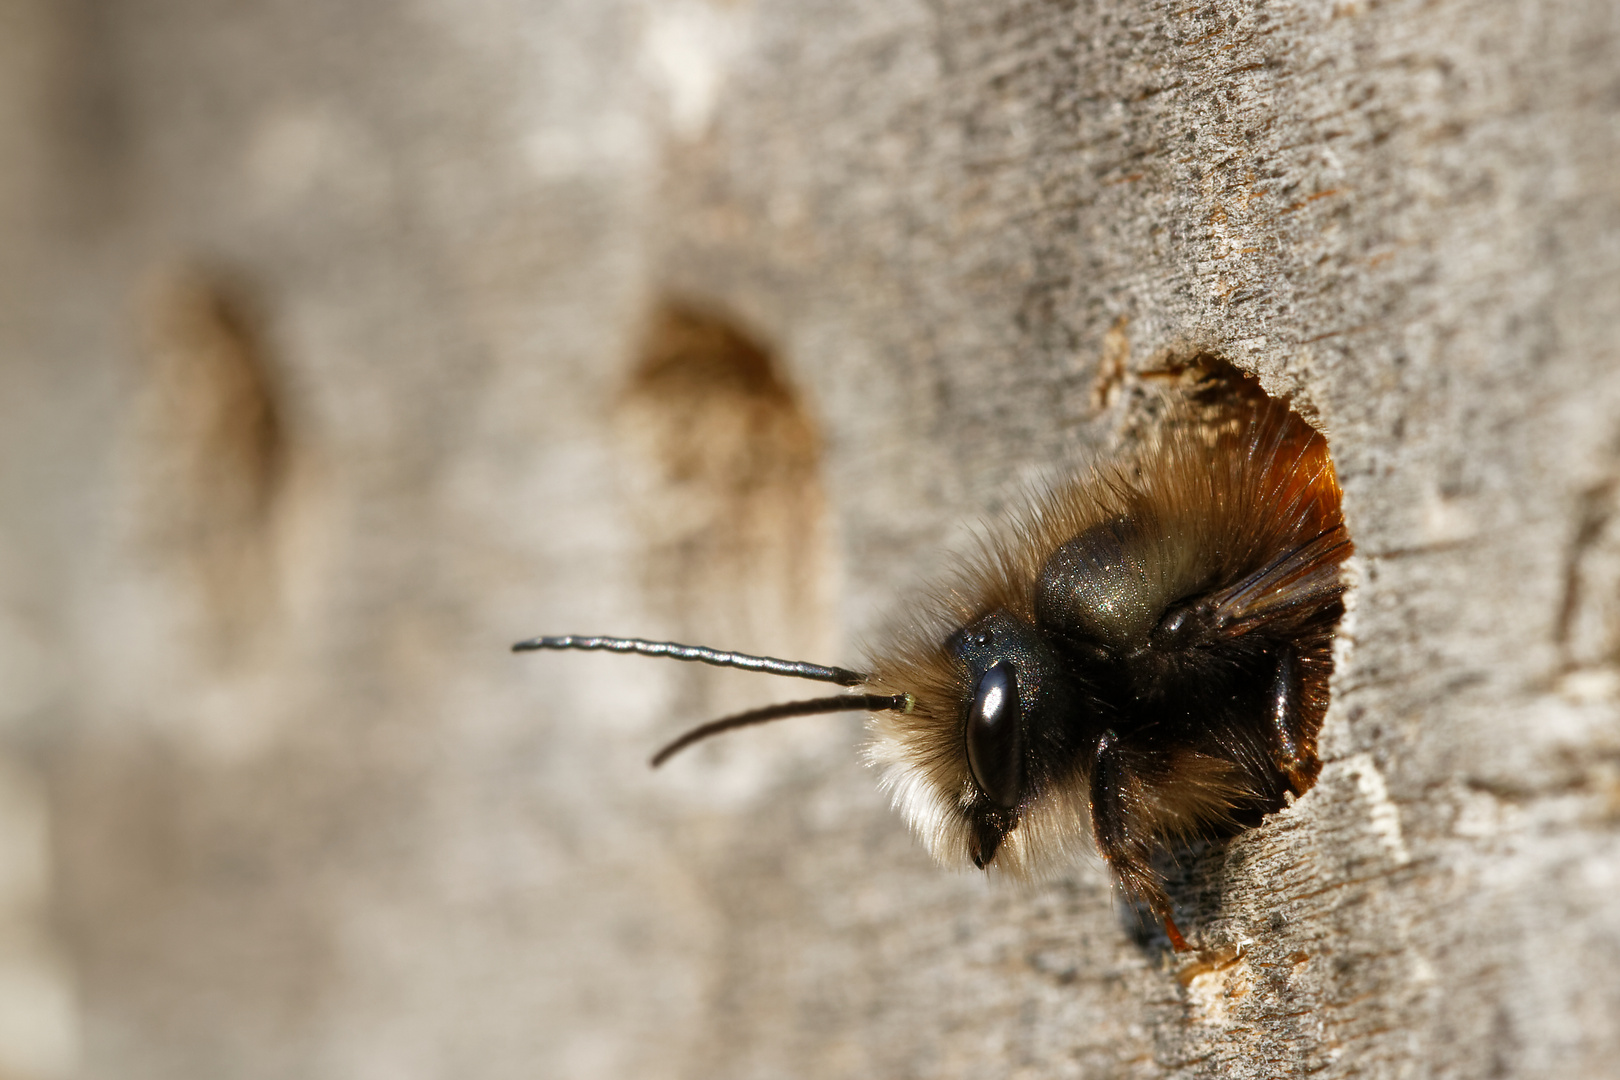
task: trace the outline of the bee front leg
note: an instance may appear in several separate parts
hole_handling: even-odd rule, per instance
[[[1133,809],[1142,805],[1141,789],[1145,782],[1131,765],[1116,733],[1110,730],[1104,733],[1098,744],[1091,780],[1091,811],[1095,841],[1099,851],[1126,892],[1143,900],[1163,921],[1172,947],[1177,951],[1191,951],[1173,918],[1169,899],[1160,880],[1150,867],[1155,840],[1150,827]]]

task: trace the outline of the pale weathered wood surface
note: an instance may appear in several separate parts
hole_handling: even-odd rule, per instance
[[[0,646],[8,765],[0,773],[0,1009],[38,1022],[0,1021],[0,1072],[37,1077],[1620,1077],[1620,8],[1610,0],[1183,3],[980,0],[417,0],[401,3],[8,0],[1,8],[0,340],[5,384]],[[1137,371],[1199,347],[1223,355],[1298,401],[1330,436],[1359,553],[1318,788],[1262,828],[1190,866],[1178,893],[1203,955],[1175,960],[1138,935],[1098,865],[1023,891],[933,868],[876,791],[851,717],[745,732],[649,774],[645,754],[684,723],[784,693],[767,679],[603,656],[508,656],[509,641],[539,631],[637,632],[847,663],[1018,490],[1130,439],[1146,416]],[[778,365],[776,390],[635,376],[670,302],[724,314]]]

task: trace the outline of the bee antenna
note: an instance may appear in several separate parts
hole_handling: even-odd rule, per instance
[[[706,647],[628,638],[565,635],[537,637],[513,644],[512,652],[547,650],[601,650],[668,658],[833,683],[849,687],[862,685],[870,681],[870,675],[847,669],[718,650]]]
[[[910,694],[887,695],[859,694],[827,697],[776,704],[708,722],[691,729],[663,747],[650,760],[651,767],[656,768],[686,747],[714,735],[738,728],[790,717],[848,711],[896,711],[909,712],[916,702]]]

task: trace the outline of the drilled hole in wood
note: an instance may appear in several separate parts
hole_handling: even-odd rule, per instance
[[[633,502],[647,541],[646,583],[650,597],[682,629],[759,648],[815,648],[822,603],[825,503],[820,472],[822,439],[770,346],[722,312],[683,301],[669,301],[655,309],[641,341],[640,354],[619,402],[618,420],[635,462],[636,489]]]
[[[175,584],[197,596],[201,630],[219,649],[229,652],[261,624],[274,597],[272,531],[284,483],[288,451],[283,411],[261,321],[247,290],[226,275],[190,267],[156,272],[141,293],[138,311],[141,361],[132,464],[134,538],[145,556]]]

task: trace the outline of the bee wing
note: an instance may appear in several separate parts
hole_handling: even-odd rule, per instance
[[[1271,623],[1286,623],[1296,616],[1310,617],[1338,598],[1343,589],[1338,568],[1353,548],[1343,525],[1324,532],[1306,543],[1280,555],[1258,571],[1208,598],[1213,622],[1224,636],[1235,636]]]

